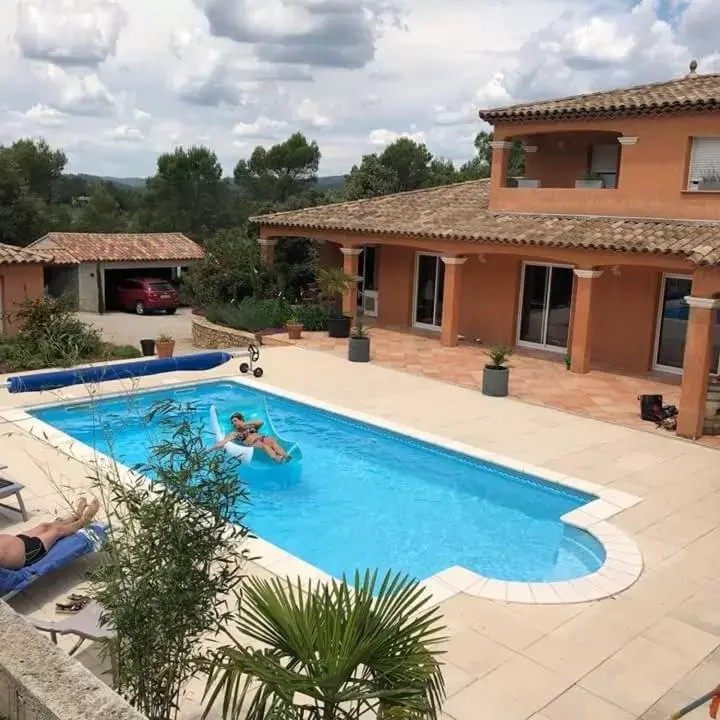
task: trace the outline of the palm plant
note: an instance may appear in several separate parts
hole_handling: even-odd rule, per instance
[[[345,272],[343,268],[338,266],[334,266],[320,269],[318,273],[317,283],[324,302],[328,305],[329,311],[337,316],[343,316],[340,307],[339,298],[347,292],[357,280],[357,278]]]
[[[344,582],[303,586],[300,581],[251,578],[244,587],[236,629],[262,648],[252,648],[231,634],[233,644],[219,648],[209,666],[206,715],[219,697],[223,697],[223,717],[234,720],[244,717],[248,720],[358,720],[362,717],[374,717],[384,720],[437,720],[445,693],[439,658],[444,629],[438,608],[428,606],[430,598],[418,583],[405,576],[388,573],[378,584],[377,571],[361,575],[356,572],[352,589]]]

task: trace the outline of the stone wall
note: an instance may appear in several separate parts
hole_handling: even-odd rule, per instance
[[[129,704],[82,665],[33,628],[28,622],[5,603],[0,600],[0,720],[144,720],[144,716],[134,710]]]
[[[288,345],[283,335],[275,336],[257,336],[253,333],[237,330],[212,323],[202,316],[192,315],[192,341],[194,347],[202,349],[219,349],[244,348],[250,343],[268,346]]]

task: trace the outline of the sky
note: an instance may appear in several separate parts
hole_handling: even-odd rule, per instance
[[[41,137],[68,153],[68,171],[115,176],[146,176],[154,173],[157,156],[178,146],[209,145],[218,155],[227,174],[258,145],[270,146],[298,130],[318,142],[322,153],[320,174],[343,174],[366,153],[376,152],[402,135],[424,142],[434,154],[460,163],[472,157],[474,134],[487,127],[477,119],[477,109],[675,78],[687,73],[690,60],[697,59],[700,72],[720,72],[720,0],[0,0],[0,145],[22,137]]]

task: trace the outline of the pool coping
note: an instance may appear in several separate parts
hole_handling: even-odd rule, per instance
[[[100,390],[97,386],[75,386],[55,393],[55,401],[0,409],[0,417],[81,463],[108,463],[129,479],[139,478],[131,469],[33,416],[29,412],[65,404],[82,404],[97,398],[107,399],[127,395],[129,391],[146,392],[171,387],[186,387],[222,382],[233,382],[245,387],[309,406],[452,451],[514,471],[530,475],[550,484],[594,495],[598,498],[561,516],[561,522],[588,533],[603,545],[606,555],[604,564],[594,573],[572,580],[544,583],[507,581],[488,578],[460,566],[451,567],[422,580],[420,584],[430,593],[435,605],[461,593],[480,598],[510,603],[533,604],[571,604],[599,600],[613,596],[627,589],[637,581],[643,571],[643,558],[637,544],[624,532],[608,521],[611,517],[642,502],[642,498],[469,445],[361,412],[351,410],[261,382],[236,376],[222,376],[184,381],[171,377],[157,378],[148,386],[132,383],[132,388]],[[327,582],[334,578],[321,570],[259,537],[254,537],[247,542],[249,554],[257,565],[276,575],[299,577],[305,581]],[[79,388],[86,393],[81,397],[76,396]]]

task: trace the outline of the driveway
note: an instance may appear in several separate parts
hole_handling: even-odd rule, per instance
[[[120,345],[132,345],[139,348],[139,340],[147,338],[155,339],[159,334],[168,334],[175,338],[176,344],[176,354],[193,351],[191,336],[191,308],[179,308],[175,315],[158,314],[137,316],[129,313],[115,312],[102,315],[84,312],[77,313],[78,317],[84,322],[98,329],[102,334],[105,341]]]

